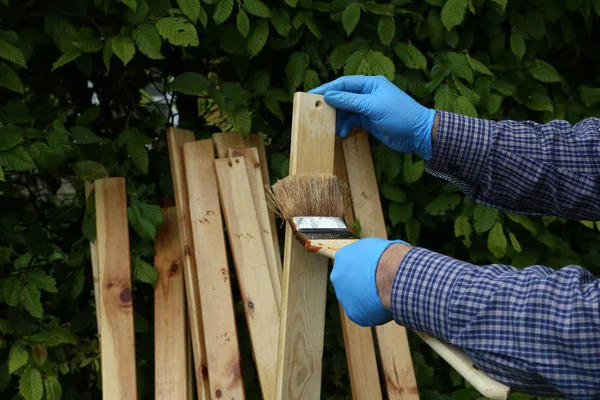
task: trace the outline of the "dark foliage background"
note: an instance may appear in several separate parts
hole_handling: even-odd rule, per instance
[[[196,131],[199,139],[227,129],[266,134],[272,179],[286,175],[292,92],[306,90],[343,74],[385,75],[426,106],[487,118],[547,121],[560,117],[574,123],[585,117],[599,115],[596,104],[600,99],[599,66],[598,0],[395,0],[388,3],[371,1],[261,0],[0,0],[0,392],[5,399],[100,399],[99,363],[88,240],[94,236],[93,204],[86,205],[83,182],[108,175],[127,177],[131,234],[140,398],[153,398],[152,284],[158,275],[152,264],[154,232],[161,222],[160,207],[173,199],[165,132],[173,124]],[[558,268],[573,262],[600,272],[600,222],[568,221],[553,217],[533,218],[503,213],[471,202],[451,185],[423,174],[423,161],[413,156],[394,153],[373,141],[373,151],[390,235],[478,264],[501,262],[521,267],[538,263]],[[422,399],[468,400],[479,397],[441,360],[411,334],[411,346]],[[323,399],[350,398],[343,342],[335,298],[332,294],[328,313],[324,365]],[[254,374],[247,337],[241,337],[246,377]],[[246,379],[249,398],[260,398],[255,380]],[[515,393],[513,400],[530,398]],[[244,329],[239,306],[240,331]]]

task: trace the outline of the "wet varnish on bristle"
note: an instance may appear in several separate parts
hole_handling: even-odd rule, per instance
[[[294,217],[303,216],[343,217],[351,203],[350,191],[348,185],[333,174],[299,174],[289,176],[276,182],[268,193],[270,205],[281,218],[287,221]]]

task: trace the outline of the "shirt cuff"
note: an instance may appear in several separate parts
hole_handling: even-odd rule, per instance
[[[398,324],[410,329],[428,333],[440,339],[451,342],[452,329],[449,325],[449,308],[453,289],[463,272],[470,268],[469,264],[458,262],[454,259],[429,250],[417,247],[412,247],[402,260],[394,279],[391,296],[391,307],[393,318]]]
[[[432,152],[432,156],[427,163],[428,170],[448,175],[450,180],[463,182],[468,185],[476,185],[487,161],[493,139],[495,122],[483,119],[470,117],[458,114],[442,111],[437,111],[438,125],[435,143]]]

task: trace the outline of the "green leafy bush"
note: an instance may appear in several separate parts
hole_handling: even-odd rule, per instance
[[[108,176],[126,176],[131,234],[140,398],[153,398],[152,284],[158,275],[152,264],[154,234],[162,221],[159,206],[172,204],[173,194],[164,129],[173,123],[196,132],[199,139],[218,131],[234,129],[244,134],[262,132],[267,136],[272,178],[286,176],[292,95],[344,74],[384,75],[426,106],[485,118],[547,121],[561,117],[571,122],[599,114],[595,105],[600,99],[596,25],[600,7],[598,0],[442,0],[377,2],[373,1],[149,0],[0,0],[0,293],[0,392],[3,398],[47,399],[98,398],[101,385],[88,240],[94,237],[93,204],[85,201],[83,181]],[[473,263],[509,263],[519,267],[539,263],[558,268],[568,263],[576,263],[600,272],[600,222],[517,216],[474,204],[452,185],[424,174],[424,160],[391,151],[373,141],[373,152],[390,235]],[[409,336],[422,399],[475,399],[479,395],[413,335]],[[331,294],[328,310],[323,398],[339,399],[351,397],[336,300]],[[245,376],[254,374],[247,335],[241,339]],[[245,379],[249,398],[261,398],[254,379]],[[242,308],[238,306],[240,330],[243,334]]]

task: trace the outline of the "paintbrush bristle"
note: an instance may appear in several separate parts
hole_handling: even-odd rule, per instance
[[[350,191],[348,185],[333,174],[299,174],[289,176],[276,182],[268,193],[270,204],[272,208],[283,220],[288,221],[299,216],[343,217],[351,203]]]

